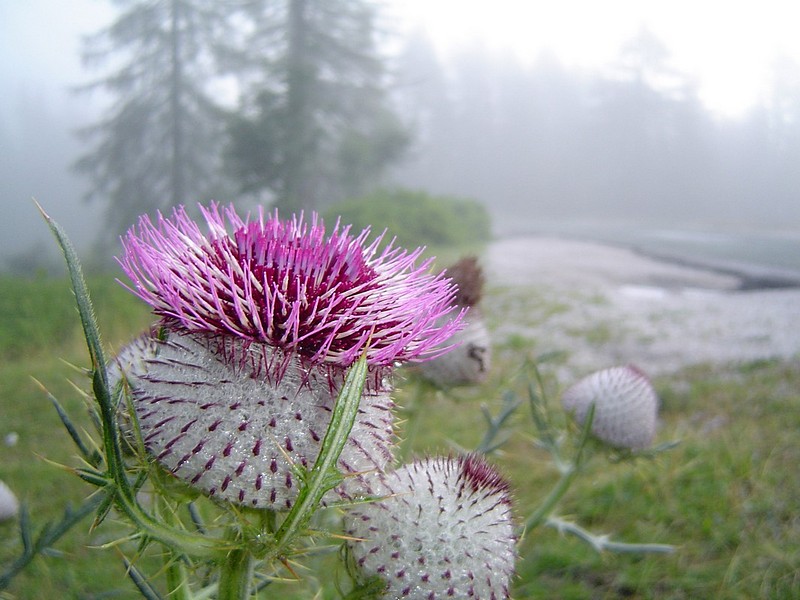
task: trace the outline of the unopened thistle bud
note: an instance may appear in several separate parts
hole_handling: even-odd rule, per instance
[[[207,224],[207,234],[178,207],[169,219],[159,216],[155,225],[146,216],[123,239],[125,254],[119,262],[133,283],[132,291],[152,306],[165,332],[165,339],[156,341],[155,355],[145,359],[145,369],[128,373],[136,412],[147,451],[169,471],[212,496],[244,505],[279,509],[290,507],[299,489],[292,467],[310,466],[316,458],[347,368],[364,353],[371,372],[353,432],[338,464],[344,472],[380,471],[391,461],[392,421],[389,378],[394,362],[424,360],[447,350],[443,345],[460,326],[461,315],[452,302],[455,289],[447,278],[427,272],[428,264],[415,265],[421,250],[409,253],[390,246],[378,253],[380,238],[367,245],[368,229],[355,237],[337,225],[327,237],[322,223],[313,215],[310,225],[300,217],[285,222],[274,217],[243,221],[231,206],[223,211],[216,205],[200,209]]]
[[[19,503],[16,497],[9,487],[0,479],[0,522],[15,518],[19,511]]]
[[[591,406],[596,406],[592,424],[592,432],[596,437],[614,447],[636,450],[647,448],[652,444],[655,434],[658,406],[658,397],[648,377],[634,366],[629,365],[600,370],[580,380],[565,391],[562,398],[562,403],[565,410],[573,413],[577,422],[583,424]]]
[[[507,598],[515,560],[515,541],[507,482],[482,458],[470,455],[458,458],[432,458],[411,463],[380,477],[379,491],[382,499],[358,505],[347,514],[346,532],[351,538],[349,550],[360,576],[383,578],[386,584],[385,597],[433,600],[449,598],[496,599]]]

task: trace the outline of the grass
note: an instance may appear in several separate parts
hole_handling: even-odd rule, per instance
[[[759,361],[742,365],[692,367],[654,382],[662,400],[659,442],[680,439],[680,446],[651,460],[613,463],[603,451],[597,449],[585,472],[558,506],[559,514],[597,533],[608,533],[617,541],[667,543],[678,547],[673,555],[600,555],[576,539],[546,528],[534,530],[522,542],[514,598],[633,598],[652,599],[709,598],[800,598],[800,479],[796,476],[800,457],[800,365],[796,362]],[[66,281],[0,278],[0,357],[0,439],[13,430],[20,435],[15,447],[0,446],[0,475],[28,506],[35,524],[58,518],[66,502],[78,503],[91,488],[49,461],[75,466],[75,452],[56,414],[31,376],[40,380],[84,427],[91,428],[81,396],[68,381],[86,389],[86,378],[67,363],[86,366],[86,354]],[[411,456],[475,447],[483,434],[483,418],[477,406],[484,402],[493,413],[500,408],[503,389],[524,395],[525,373],[520,370],[523,358],[548,350],[520,333],[499,341],[490,380],[479,388],[427,393],[415,400],[414,375],[399,375],[396,398],[403,417],[423,415],[400,449]],[[6,592],[10,598],[138,598],[115,550],[97,548],[121,534],[113,520],[90,532],[87,521],[70,532],[57,546],[58,555],[37,558]],[[523,406],[512,419],[513,435],[492,460],[512,480],[517,515],[522,519],[553,485],[558,475],[534,443],[532,422]],[[106,344],[113,349],[149,325],[150,317],[136,299],[107,278],[89,280]],[[314,559],[325,571],[303,572],[303,583],[274,584],[271,597],[300,598],[319,585],[313,577],[335,572],[336,555]],[[0,522],[0,567],[19,550],[17,525]],[[540,296],[530,320],[537,322],[563,310],[562,301]],[[540,365],[549,397],[558,398],[557,361]],[[513,290],[494,290],[498,299],[511,305],[532,300],[515,297]],[[555,420],[567,425],[554,400],[552,407]],[[329,581],[320,597],[337,598]],[[613,339],[613,330],[587,334]]]
[[[27,506],[35,525],[59,518],[67,503],[78,505],[92,489],[56,464],[77,465],[76,452],[54,409],[33,377],[40,381],[62,403],[73,418],[89,431],[91,427],[82,397],[71,384],[87,390],[88,380],[78,368],[88,366],[87,352],[68,282],[60,279],[5,278],[0,279],[0,304],[4,316],[0,327],[0,442],[10,432],[18,433],[18,443],[12,447],[0,446],[0,476]],[[68,535],[57,547],[59,554],[49,559],[37,559],[14,583],[10,591],[17,598],[95,598],[126,583],[124,570],[115,551],[101,552],[93,547],[108,541],[110,529],[88,533],[88,520]],[[95,278],[89,283],[95,295],[97,315],[108,347],[117,349],[133,334],[145,328],[151,319],[146,308],[110,278]],[[20,550],[15,522],[0,523],[0,563]],[[138,597],[131,592],[127,597]]]

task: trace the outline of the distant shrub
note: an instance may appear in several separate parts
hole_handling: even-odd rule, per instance
[[[331,226],[337,217],[341,217],[343,223],[352,225],[357,232],[369,225],[376,234],[387,228],[388,239],[396,237],[399,245],[409,248],[420,246],[451,247],[472,246],[489,241],[491,233],[491,222],[487,209],[476,200],[447,196],[434,196],[422,191],[399,189],[388,190],[384,189],[362,197],[341,202],[330,207],[323,215],[327,224]]]

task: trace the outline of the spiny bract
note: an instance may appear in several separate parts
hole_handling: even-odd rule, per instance
[[[564,392],[562,402],[564,409],[569,412],[573,412],[577,423],[583,424],[591,406],[596,406],[592,424],[592,432],[596,437],[614,447],[636,450],[649,447],[652,443],[655,434],[658,406],[658,397],[648,377],[634,366],[628,365],[605,369],[593,373],[575,383]]]
[[[366,576],[381,576],[386,582],[385,597],[430,600],[456,598],[495,600],[508,597],[515,558],[515,542],[507,482],[483,459],[474,454],[457,458],[431,458],[414,462],[382,476],[372,491],[383,499],[358,505],[347,514],[346,534],[354,539],[349,546],[355,565]]]

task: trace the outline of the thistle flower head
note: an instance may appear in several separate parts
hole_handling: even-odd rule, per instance
[[[146,215],[123,237],[124,254],[119,263],[133,282],[133,292],[150,304],[168,328],[211,334],[228,334],[281,349],[285,355],[296,354],[307,364],[324,364],[347,367],[366,350],[369,365],[387,366],[397,361],[420,360],[445,352],[441,345],[459,328],[461,316],[453,306],[455,286],[445,277],[428,273],[429,262],[416,265],[421,249],[408,253],[389,244],[379,253],[380,237],[368,244],[369,229],[355,235],[338,223],[327,237],[322,221],[313,215],[309,224],[302,215],[283,222],[276,215],[266,218],[261,210],[255,220],[241,220],[232,206],[222,209],[216,204],[200,208],[208,229],[206,234],[179,206],[168,219],[159,214],[155,225]]]
[[[446,274],[458,285],[458,291],[456,295],[456,302],[461,306],[471,307],[477,305],[481,300],[485,283],[485,277],[482,269],[478,262],[477,257],[473,256],[467,256],[462,258],[446,269]]]
[[[592,404],[595,408],[592,424],[592,432],[596,437],[614,447],[636,450],[645,448],[651,445],[655,434],[658,406],[658,397],[648,377],[634,366],[628,365],[600,370],[580,380],[567,389],[562,396],[562,403],[565,410],[573,412],[577,422],[583,425]]]
[[[0,479],[0,522],[9,520],[16,517],[19,511],[19,503],[16,497],[9,487]]]
[[[383,471],[392,459],[393,417],[387,375],[395,361],[424,360],[447,350],[445,343],[460,327],[463,314],[454,305],[455,286],[445,276],[428,273],[428,263],[417,266],[420,250],[409,253],[389,245],[379,253],[380,238],[368,243],[369,229],[352,236],[348,227],[336,226],[329,235],[315,214],[308,223],[302,216],[285,221],[259,213],[256,219],[241,220],[232,206],[223,209],[215,204],[201,209],[207,231],[190,219],[183,207],[176,208],[169,219],[159,215],[155,224],[145,216],[125,237],[121,265],[132,282],[132,291],[152,306],[166,332],[165,338],[142,342],[116,361],[131,382],[133,403],[146,450],[167,470],[213,497],[249,506],[283,509],[291,506],[298,494],[297,467],[310,467],[317,458],[346,369],[363,353],[371,370],[356,420],[337,466],[351,475],[337,492],[346,496],[358,494],[366,472]]]
[[[469,308],[464,328],[456,333],[451,339],[452,350],[420,365],[419,369],[424,378],[443,388],[480,383],[486,379],[490,369],[492,356],[490,335],[482,314],[477,305],[481,300],[484,284],[484,274],[475,256],[469,256],[461,259],[446,269],[446,273],[458,287],[456,301],[458,305]]]
[[[212,497],[251,507],[284,510],[292,506],[299,490],[295,467],[311,468],[318,455],[330,420],[339,381],[332,378],[331,371],[320,366],[306,369],[295,356],[276,377],[262,366],[271,362],[270,354],[277,351],[267,344],[247,342],[236,336],[211,337],[201,334],[173,333],[165,340],[156,342],[155,352],[144,360],[145,368],[129,371],[134,407],[146,450],[168,471]],[[393,425],[392,405],[388,387],[373,387],[365,392],[349,439],[339,458],[338,466],[341,471],[350,474],[383,470],[392,461]],[[346,479],[347,485],[359,485],[356,477]],[[235,361],[225,357],[232,354],[239,356]]]
[[[356,566],[367,576],[379,576],[386,581],[385,597],[433,600],[448,598],[500,599],[508,597],[515,556],[515,544],[507,482],[479,456],[470,455],[458,458],[437,458],[421,460],[404,466],[380,478],[379,491],[386,498],[360,505],[348,513],[346,531],[353,539],[348,545]]]

